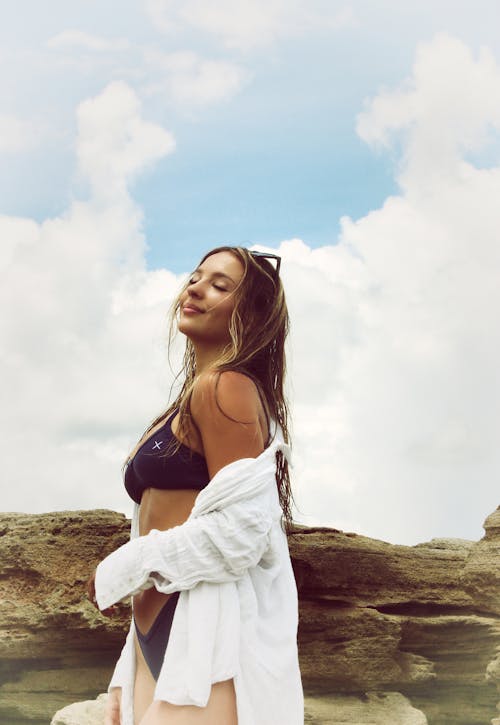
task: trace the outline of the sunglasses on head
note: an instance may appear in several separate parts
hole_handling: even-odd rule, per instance
[[[274,269],[274,280],[276,281],[278,278],[280,269],[281,261],[281,257],[277,255],[263,252],[255,251],[250,251],[251,256],[257,259],[260,258],[265,258],[271,260],[276,260],[276,266]]]

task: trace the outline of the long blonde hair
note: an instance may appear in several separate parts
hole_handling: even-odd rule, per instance
[[[240,260],[244,269],[242,278],[235,291],[235,303],[229,323],[230,341],[210,367],[218,373],[228,370],[240,372],[253,379],[261,398],[269,426],[270,419],[274,420],[281,428],[285,442],[289,443],[289,412],[284,393],[284,382],[286,371],[285,342],[289,329],[289,317],[282,283],[272,263],[265,257],[253,256],[251,251],[243,247],[221,246],[210,251],[200,260],[200,265],[210,256],[219,252],[230,252]],[[124,463],[124,468],[147,437],[149,432],[175,410],[179,409],[178,441],[174,449],[180,445],[180,439],[189,441],[189,426],[195,424],[190,412],[190,401],[196,374],[195,352],[191,340],[187,338],[181,369],[177,375],[176,380],[183,376],[183,383],[175,400],[148,427]],[[277,454],[276,479],[280,504],[283,512],[284,530],[288,533],[294,528],[291,507],[293,499],[287,461],[279,450]],[[168,346],[169,351],[176,331],[176,323],[181,303],[181,296],[190,282],[186,282],[173,304],[170,311]]]

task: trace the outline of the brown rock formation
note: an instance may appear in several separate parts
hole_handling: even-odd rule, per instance
[[[485,536],[479,542],[436,540],[408,548],[332,529],[299,527],[288,537],[300,596],[299,648],[307,704],[306,723],[384,723],[395,725],[425,723],[424,712],[430,725],[500,725],[496,708],[500,684],[500,508],[485,521]],[[105,689],[128,625],[129,611],[124,605],[118,618],[106,620],[85,600],[85,582],[97,562],[127,539],[129,523],[123,516],[106,510],[35,515],[0,514],[0,575],[2,580],[0,619],[0,723],[47,723],[56,711],[73,702],[92,699]]]
[[[340,693],[359,694],[370,690],[396,691],[404,694],[414,706],[425,713],[430,725],[488,725],[496,714],[498,695],[493,684],[499,683],[500,657],[500,508],[485,521],[485,536],[477,543],[454,539],[438,539],[411,547],[395,545],[357,535],[324,528],[299,529],[290,536],[289,543],[299,591],[301,618],[299,637],[303,681],[306,691],[326,696]]]
[[[85,598],[85,583],[96,563],[128,538],[129,524],[124,516],[108,511],[75,512],[36,515],[0,514],[0,567],[1,589],[0,628],[0,722],[11,725],[28,722],[47,725],[55,711],[74,701],[93,698],[104,689],[123,638],[123,632],[128,620],[127,607],[118,619],[111,621],[100,616]]]

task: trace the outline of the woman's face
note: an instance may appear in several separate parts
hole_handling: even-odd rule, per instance
[[[180,295],[180,311],[179,330],[191,339],[193,343],[224,345],[230,340],[229,329],[229,321],[235,305],[235,291],[244,274],[244,267],[240,260],[233,254],[227,251],[221,251],[210,256],[192,273],[186,289]]]

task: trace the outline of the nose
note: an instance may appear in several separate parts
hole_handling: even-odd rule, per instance
[[[199,280],[189,285],[187,289],[188,295],[192,297],[199,298],[201,297],[203,292],[203,288],[201,284],[201,280]]]

